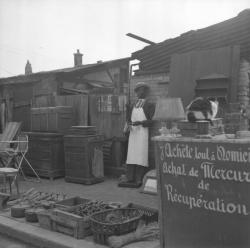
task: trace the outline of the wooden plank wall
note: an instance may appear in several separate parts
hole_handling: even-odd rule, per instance
[[[33,85],[33,97],[43,96],[50,95],[57,95],[58,91],[58,82],[55,76],[56,75],[49,75],[41,78],[41,80]]]
[[[13,121],[13,88],[12,86],[4,85],[3,87],[2,85],[1,91],[2,95],[1,93],[1,98],[5,100],[6,102],[6,122],[7,122]]]
[[[234,46],[230,49],[232,50],[231,57],[231,76],[230,93],[229,98],[231,103],[239,102],[238,101],[238,97],[237,99],[238,93],[239,74],[240,68],[240,46]]]
[[[40,96],[33,99],[32,103],[32,107],[36,108],[43,107],[65,106],[69,106],[73,107],[74,114],[74,119],[73,123],[75,123],[75,125],[88,125],[88,96],[86,95],[78,95],[58,96],[53,96],[49,95],[51,96]]]
[[[85,126],[88,125],[88,95],[76,95],[72,96],[56,96],[55,99],[56,103],[55,101],[56,106],[72,106],[73,108],[74,114],[74,123],[78,124],[76,125],[81,125]]]
[[[51,95],[45,95],[43,96],[39,96],[32,99],[32,106],[33,108],[46,107],[52,107],[56,106],[55,101],[56,103],[55,96]]]
[[[96,126],[99,133],[104,135],[108,139],[115,137],[119,137],[123,136],[123,128],[125,123],[126,117],[125,115],[126,111],[126,107],[125,107],[127,99],[126,95],[88,95],[71,95],[67,96],[40,96],[33,99],[32,107],[42,107],[65,106],[72,106],[74,113],[74,121],[75,125],[92,125]]]
[[[134,94],[134,89],[137,82],[146,82],[150,87],[150,97],[154,102],[160,97],[166,96],[168,95],[168,91],[169,77],[167,74],[168,73],[160,73],[156,74],[150,74],[137,76],[133,76],[131,79],[130,86],[130,100],[133,101],[136,97],[135,92]]]
[[[239,56],[239,49],[238,45],[233,47],[226,47],[208,50],[193,51],[186,53],[180,54],[176,54],[171,57],[170,79],[169,90],[169,96],[174,97],[181,97],[185,107],[195,96],[196,80],[202,77],[207,76],[211,74],[223,74],[231,80],[229,85],[230,89],[228,96],[228,102],[234,102],[237,94],[237,83],[239,70],[238,66],[240,57]]]
[[[22,131],[30,131],[31,127],[31,110],[32,88],[32,83],[28,83],[20,85],[16,85],[12,88],[13,92],[13,113],[12,120],[18,122],[22,122],[22,128],[21,126]]]
[[[13,107],[13,121],[18,122],[22,122],[22,131],[30,131],[31,129],[31,106],[30,101],[24,101],[22,102],[14,102]]]
[[[89,121],[90,125],[96,126],[99,133],[104,134],[105,138],[109,139],[115,137],[119,137],[123,136],[123,129],[125,122],[126,118],[125,114],[127,97],[124,95],[89,95],[89,116],[90,120]]]
[[[187,105],[195,96],[195,91],[194,89],[196,85],[193,71],[192,66],[193,68],[193,63],[194,57],[193,59],[194,53],[192,52],[187,52],[189,53],[180,54],[176,54],[171,57],[170,79],[169,90],[169,95],[172,97],[180,97],[182,100],[184,106],[188,106]]]

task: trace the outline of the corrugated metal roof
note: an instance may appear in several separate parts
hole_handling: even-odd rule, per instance
[[[194,50],[209,49],[222,47],[236,45],[240,45],[241,51],[241,56],[250,57],[250,9],[246,9],[240,13],[235,17],[217,24],[201,29],[195,31],[193,30],[182,34],[175,38],[166,40],[158,44],[147,46],[144,49],[134,52],[131,58],[140,60],[140,68],[139,73],[146,71],[169,71],[171,55],[178,53],[182,53]]]

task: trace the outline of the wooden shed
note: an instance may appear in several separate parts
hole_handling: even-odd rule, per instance
[[[129,58],[125,58],[115,60],[95,63],[95,64],[80,65],[70,68],[28,74],[5,78],[0,78],[0,95],[2,102],[6,103],[6,114],[8,121],[23,121],[22,130],[27,131],[31,131],[31,107],[73,106],[75,125],[99,125],[99,132],[104,133],[109,138],[116,136],[122,135],[121,128],[118,131],[117,126],[120,122],[116,120],[109,122],[109,132],[107,132],[107,126],[100,126],[100,120],[103,121],[103,112],[125,112],[122,107],[126,100],[123,96],[127,93],[129,62]],[[101,98],[109,99],[113,100],[115,105],[115,99],[119,99],[118,104],[119,111],[106,109],[101,111],[98,107]],[[123,114],[113,116],[122,121]],[[110,102],[102,100],[103,104],[109,104]],[[95,109],[98,110],[96,114]]]
[[[169,78],[168,86],[164,93],[170,96],[182,97],[185,106],[196,96],[202,95],[205,96],[213,95],[225,100],[229,103],[234,102],[243,101],[242,94],[242,88],[239,87],[239,79],[240,67],[243,62],[248,63],[248,72],[250,68],[249,64],[250,60],[250,9],[246,9],[240,13],[235,17],[217,24],[198,30],[192,30],[172,39],[168,39],[160,43],[147,46],[143,49],[132,53],[132,59],[136,59],[140,61],[139,68],[134,77],[134,81],[143,76],[146,78],[151,78],[164,75]],[[153,94],[161,91],[161,86],[157,79],[152,84]],[[249,103],[249,93],[245,98],[244,104]],[[214,85],[220,85],[219,88]]]
[[[192,30],[172,39],[168,39],[159,43],[149,45],[142,49],[133,53],[131,57],[139,61],[139,69],[135,71],[135,75],[132,78],[130,86],[130,98],[134,99],[134,84],[139,81],[144,81],[149,83],[151,87],[151,97],[154,102],[160,97],[180,97],[185,108],[196,96],[214,97],[218,98],[220,109],[219,113],[221,118],[228,114],[229,120],[231,117],[231,113],[227,113],[230,109],[231,104],[244,104],[246,107],[250,102],[249,92],[250,84],[249,80],[250,70],[250,9],[246,9],[233,18],[211,26],[197,30]],[[240,113],[237,113],[237,118],[231,126],[230,122],[230,130],[236,131],[239,127]],[[153,150],[152,145],[150,142],[150,163],[154,165]],[[156,136],[155,129],[151,133]],[[238,106],[234,109],[239,112]]]

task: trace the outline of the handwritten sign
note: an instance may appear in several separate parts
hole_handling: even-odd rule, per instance
[[[175,247],[249,247],[250,241],[250,204],[250,143],[224,142],[205,140],[172,139],[160,140],[155,139],[155,148],[161,204],[162,234],[162,247],[166,248]]]

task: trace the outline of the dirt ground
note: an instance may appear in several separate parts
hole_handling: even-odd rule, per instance
[[[40,191],[52,193],[62,193],[67,195],[67,197],[75,196],[79,196],[85,198],[95,200],[100,200],[112,202],[121,202],[123,206],[132,202],[132,203],[156,209],[158,209],[158,202],[157,195],[153,195],[142,193],[141,194],[140,189],[121,188],[117,186],[117,179],[110,178],[106,178],[104,182],[96,184],[91,185],[87,185],[71,183],[65,182],[64,178],[52,180],[44,179],[40,182],[35,182],[34,179],[26,181],[20,179],[20,188],[21,192],[26,191],[32,187]]]

